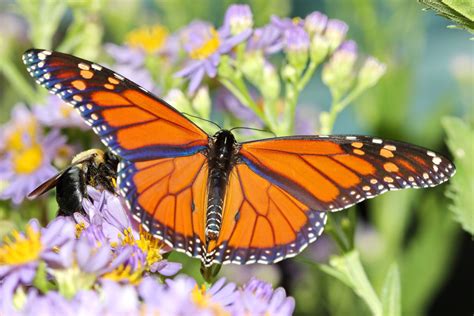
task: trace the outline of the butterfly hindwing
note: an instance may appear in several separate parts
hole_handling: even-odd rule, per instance
[[[449,160],[436,153],[414,145],[364,136],[295,136],[243,143],[240,152],[242,160],[254,171],[285,190],[314,210],[334,211],[346,208],[365,199],[374,197],[387,191],[405,188],[414,188],[435,186],[445,181],[454,174],[455,170]]]
[[[134,218],[148,231],[156,237],[162,240],[175,249],[194,257],[203,258],[204,246],[204,222],[207,200],[207,189],[206,185],[208,174],[207,161],[204,155],[198,153],[191,156],[158,159],[139,162],[133,162],[123,161],[119,166],[118,184],[132,212]]]
[[[38,82],[52,93],[57,95],[75,108],[98,135],[104,144],[110,148],[114,153],[130,161],[153,159],[161,157],[181,156],[190,155],[204,149],[208,142],[208,135],[193,123],[165,102],[129,80],[100,65],[66,54],[44,50],[33,49],[26,52],[23,56],[23,60],[29,72]]]
[[[299,253],[310,243],[315,241],[322,233],[327,217],[326,213],[312,210],[279,187],[254,172],[246,164],[238,164],[233,169],[231,173],[224,203],[222,227],[216,244],[209,247],[207,261],[212,262],[246,264],[257,263],[274,263],[287,258],[292,257]]]

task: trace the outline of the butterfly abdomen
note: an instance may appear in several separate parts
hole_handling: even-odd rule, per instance
[[[228,131],[222,130],[215,134],[213,138],[214,142],[210,147],[209,156],[209,165],[208,188],[208,202],[207,206],[205,232],[207,240],[215,240],[218,238],[222,223],[222,213],[225,194],[229,176],[234,160],[233,154],[236,143],[234,136]]]

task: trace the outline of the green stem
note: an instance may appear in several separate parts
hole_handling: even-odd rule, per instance
[[[341,100],[334,100],[329,113],[327,121],[324,121],[321,127],[321,134],[325,135],[329,135],[332,131],[336,120],[339,113],[343,110],[365,90],[365,89],[359,87],[355,87],[354,89]]]
[[[299,93],[298,92],[297,83],[293,84],[294,83],[287,83],[285,90],[286,95],[285,100],[285,111],[284,115],[286,124],[283,125],[283,132],[285,135],[289,135],[293,133],[295,125],[296,107],[297,102]]]
[[[301,92],[307,84],[312,77],[318,65],[318,63],[311,61],[308,66],[304,74],[300,79],[297,85],[297,88],[299,92]]]
[[[286,86],[285,111],[285,120],[288,124],[285,124],[283,129],[285,134],[292,134],[294,130],[295,126],[296,107],[298,100],[299,95],[306,86],[313,75],[316,69],[318,64],[311,60],[303,75],[299,77],[297,81],[293,83],[289,82]]]
[[[226,78],[219,77],[219,81],[244,105],[251,109],[264,123],[268,127],[273,131],[274,127],[254,101],[251,96],[242,78],[238,79],[236,78],[233,80]]]
[[[29,85],[24,76],[21,75],[19,71],[12,63],[10,59],[6,58],[0,64],[0,70],[8,80],[11,84],[23,98],[27,100],[27,102],[31,104],[36,101],[36,96],[35,92],[31,86]]]

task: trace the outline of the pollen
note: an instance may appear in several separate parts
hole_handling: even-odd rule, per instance
[[[220,38],[218,33],[214,28],[210,28],[210,35],[208,39],[200,46],[192,50],[189,55],[193,59],[195,59],[202,60],[207,58],[213,54],[217,51],[220,45]]]
[[[42,248],[40,237],[40,233],[30,226],[26,227],[26,236],[16,231],[12,232],[11,236],[4,237],[3,244],[0,248],[0,265],[20,265],[35,261],[39,258]]]
[[[85,228],[85,223],[77,223],[75,226],[75,234],[76,238],[79,238],[81,236],[82,232]]]

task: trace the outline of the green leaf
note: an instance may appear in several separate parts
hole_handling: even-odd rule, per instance
[[[448,136],[447,144],[454,157],[457,173],[451,180],[448,195],[453,201],[451,209],[455,216],[456,221],[460,223],[464,229],[472,235],[474,235],[474,166],[473,162],[474,158],[474,144],[472,141],[474,138],[474,129],[459,118],[451,117],[445,117],[442,121],[443,125]]]
[[[357,251],[351,251],[341,256],[333,257],[330,261],[330,265],[321,265],[320,268],[328,274],[338,279],[352,289],[367,305],[372,312],[373,315],[382,315],[383,308],[381,303],[368,279],[368,278],[363,268]]]
[[[391,265],[391,266],[387,274],[382,291],[381,298],[382,301],[383,315],[388,316],[396,316],[401,315],[401,298],[400,279],[400,275],[398,265],[395,263]]]
[[[438,14],[450,20],[461,28],[465,29],[474,34],[474,20],[473,22],[474,10],[472,4],[472,0],[417,0],[421,3]]]
[[[53,288],[52,284],[48,281],[46,269],[47,267],[45,262],[44,261],[40,261],[34,278],[33,281],[33,285],[43,293],[45,293],[49,291],[49,290]]]

